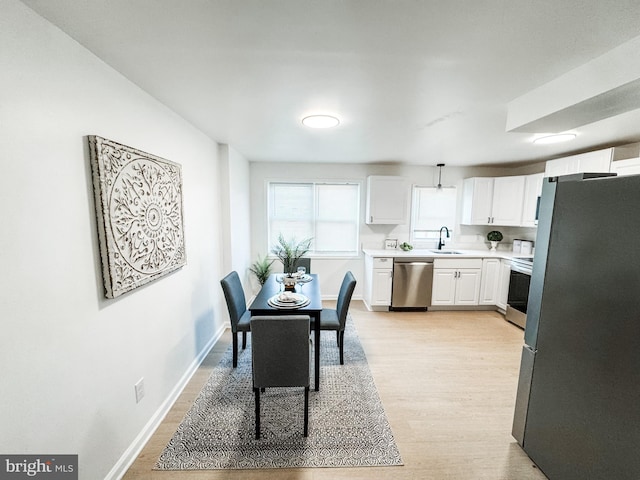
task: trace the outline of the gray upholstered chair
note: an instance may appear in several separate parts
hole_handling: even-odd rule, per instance
[[[233,271],[221,280],[221,284],[224,294],[229,312],[233,342],[233,367],[237,368],[238,348],[238,333],[242,332],[243,337],[242,348],[246,349],[246,336],[250,329],[250,323],[251,315],[246,306],[246,302],[244,292],[237,271]]]
[[[336,309],[323,309],[321,312],[321,330],[336,330],[337,342],[339,348],[340,360],[340,364],[344,365],[344,333],[350,301],[356,285],[356,280],[351,271],[348,271],[345,275],[342,282],[337,301]],[[312,320],[312,328],[315,327]]]
[[[298,267],[302,266],[306,268],[306,274],[310,274],[311,272],[310,265],[310,261],[311,259],[307,257],[303,257],[298,259],[295,263],[293,267],[293,272],[296,272]]]
[[[266,388],[279,387],[304,387],[304,436],[308,436],[308,412],[310,377],[309,371],[310,363],[310,317],[305,315],[278,315],[274,316],[255,316],[251,318],[251,343],[252,357],[253,387],[255,398],[255,433],[256,439],[260,439],[260,392]]]

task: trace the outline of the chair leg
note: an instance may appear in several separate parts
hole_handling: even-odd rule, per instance
[[[304,437],[308,437],[308,424],[309,416],[308,412],[309,400],[309,386],[307,386],[306,388],[305,386],[304,399]]]
[[[340,331],[339,334],[339,343],[340,363],[342,365],[344,365],[344,331]]]
[[[338,330],[336,330],[336,335],[337,345],[340,346],[340,331]]]
[[[237,333],[232,333],[233,339],[233,360],[232,362],[233,368],[237,368],[238,354],[238,340]]]
[[[247,333],[248,332],[244,331],[242,333],[242,348],[243,350],[246,349],[246,345]]]
[[[260,389],[254,387],[255,399],[255,436],[256,440],[260,439]]]

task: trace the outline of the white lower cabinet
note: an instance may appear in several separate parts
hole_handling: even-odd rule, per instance
[[[460,305],[478,305],[479,299],[482,271],[482,259],[440,259],[436,258],[434,261],[434,271],[432,297],[432,305],[437,306]]]
[[[365,256],[365,277],[364,300],[367,308],[371,309],[374,307],[387,307],[391,305],[392,282],[393,270],[393,258],[389,257],[377,257]]]
[[[509,260],[502,259],[500,263],[500,272],[498,281],[497,298],[496,305],[500,310],[506,311],[507,306],[509,285],[510,281],[511,265]]]
[[[480,292],[479,305],[497,305],[500,270],[501,263],[500,259],[483,259],[481,285]]]
[[[392,269],[373,269],[373,275],[371,304],[376,305],[389,306],[391,303],[392,281]]]

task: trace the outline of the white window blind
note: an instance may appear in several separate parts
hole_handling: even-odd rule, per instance
[[[411,235],[412,243],[418,243],[439,238],[439,234],[441,227],[446,226],[452,235],[455,223],[457,194],[456,187],[429,187],[415,186],[413,190]]]
[[[344,183],[293,183],[271,182],[269,186],[269,251],[281,233],[287,241],[291,239],[302,240],[313,237],[311,254],[357,255],[359,239],[359,185]]]

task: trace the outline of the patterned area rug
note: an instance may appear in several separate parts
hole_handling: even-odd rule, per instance
[[[237,369],[232,368],[232,346],[228,349],[157,462],[154,468],[160,470],[235,469],[305,467],[402,466],[402,461],[353,323],[350,319],[345,334],[345,365],[339,365],[339,353],[334,332],[322,331],[320,391],[311,390],[309,409],[309,437],[303,437],[303,389],[268,389],[261,396],[261,440],[255,440],[254,408],[254,395],[252,390],[250,344],[239,355]]]

